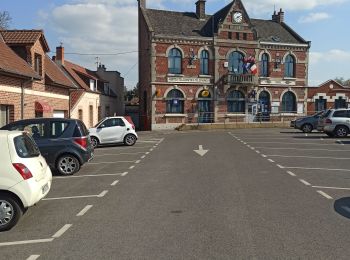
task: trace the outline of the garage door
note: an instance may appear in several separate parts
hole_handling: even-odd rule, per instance
[[[65,116],[65,111],[55,110],[53,112],[53,117],[56,118],[64,118]]]

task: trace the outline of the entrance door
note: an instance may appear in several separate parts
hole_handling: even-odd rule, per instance
[[[270,94],[266,91],[262,91],[259,96],[259,105],[260,107],[258,113],[260,117],[260,120],[265,121],[269,121],[270,117]]]
[[[211,95],[209,91],[207,90],[203,90],[199,93],[198,100],[198,122],[201,123],[212,123],[214,120],[214,114],[212,111],[212,104]]]

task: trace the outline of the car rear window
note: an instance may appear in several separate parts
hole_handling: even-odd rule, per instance
[[[321,118],[326,118],[330,115],[331,111],[332,110],[328,110],[324,112],[321,116]]]
[[[37,146],[34,141],[29,135],[25,134],[24,134],[14,138],[14,143],[16,151],[19,157],[24,158],[31,158],[36,157],[40,155],[40,152]]]
[[[338,110],[340,111],[336,111],[333,113],[333,117],[347,117],[347,110]]]
[[[73,136],[75,137],[88,136],[89,134],[89,132],[85,125],[82,121],[77,121],[77,124],[74,131]]]

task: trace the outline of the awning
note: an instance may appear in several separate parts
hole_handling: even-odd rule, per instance
[[[47,103],[43,101],[35,101],[35,111],[40,112],[52,112],[52,107]]]

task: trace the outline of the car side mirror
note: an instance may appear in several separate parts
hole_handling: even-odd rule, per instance
[[[105,125],[103,124],[100,125],[96,128],[100,129],[105,127]]]

